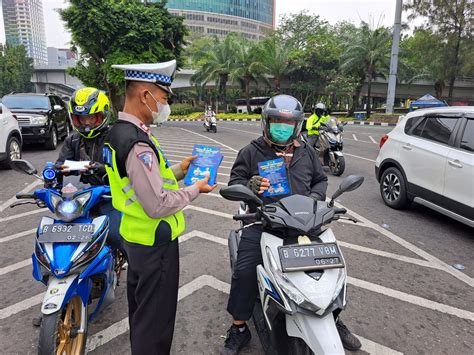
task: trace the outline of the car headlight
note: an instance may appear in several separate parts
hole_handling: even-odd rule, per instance
[[[45,125],[48,121],[48,116],[32,116],[34,117],[30,117],[30,123],[33,125]]]
[[[62,221],[66,222],[70,222],[81,216],[83,212],[84,207],[90,198],[93,192],[89,191],[78,195],[72,199],[64,200],[59,196],[51,193],[51,201],[55,209],[55,213]]]

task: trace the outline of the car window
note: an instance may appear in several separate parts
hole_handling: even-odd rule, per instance
[[[457,117],[426,117],[412,132],[413,135],[417,136],[437,142],[447,144],[453,131],[458,119]]]
[[[474,152],[474,119],[469,119],[467,122],[461,141],[460,147],[463,149],[473,152]]]
[[[405,133],[408,134],[412,128],[413,127],[423,118],[421,117],[410,117],[406,122],[404,130]]]
[[[36,109],[45,110],[49,110],[49,101],[46,96],[32,95],[31,96],[27,95],[8,95],[3,98],[3,103],[8,109],[13,110],[17,109],[32,110]]]

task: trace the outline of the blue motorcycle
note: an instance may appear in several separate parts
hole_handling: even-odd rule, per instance
[[[42,208],[47,207],[58,218],[42,217],[36,232],[34,253],[32,255],[33,277],[47,286],[41,307],[42,317],[39,340],[38,354],[84,354],[86,345],[88,323],[94,319],[100,311],[112,303],[115,298],[115,288],[118,282],[124,259],[119,251],[113,250],[106,242],[109,229],[109,217],[104,215],[95,216],[92,212],[94,207],[102,201],[110,198],[110,188],[106,186],[95,186],[79,190],[71,184],[63,187],[58,183],[58,173],[51,163],[47,164],[40,177],[32,164],[24,160],[15,160],[12,164],[14,169],[36,177],[44,181],[44,188],[38,189],[31,194],[17,194],[17,199],[25,199],[14,203],[11,207],[27,204],[35,204]]]

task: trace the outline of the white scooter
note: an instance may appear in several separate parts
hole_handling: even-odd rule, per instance
[[[237,231],[231,231],[229,238],[229,249],[232,269],[237,261],[237,251],[242,229],[254,224],[262,224],[264,231],[261,238],[261,248],[263,264],[257,266],[259,297],[255,305],[252,318],[266,354],[345,354],[336,326],[333,311],[344,308],[346,304],[346,275],[345,262],[332,229],[324,227],[337,219],[347,219],[357,222],[354,218],[342,216],[348,211],[334,207],[334,200],[343,193],[357,189],[363,182],[363,176],[350,176],[344,179],[330,202],[316,201],[309,197],[298,195],[289,196],[276,203],[266,205],[244,185],[236,185],[220,189],[221,196],[229,200],[242,202],[239,214],[235,215],[234,219],[242,222],[242,227]]]
[[[204,127],[205,127],[207,132],[211,131],[214,133],[218,132],[217,131],[217,120],[215,115],[213,113],[204,123]]]

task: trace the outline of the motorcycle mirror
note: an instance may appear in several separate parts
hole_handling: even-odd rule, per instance
[[[334,204],[334,200],[346,192],[352,191],[356,189],[361,186],[364,181],[364,177],[359,175],[350,175],[343,180],[340,185],[336,192],[333,195],[330,202],[329,201],[329,205],[331,208]]]
[[[233,201],[242,201],[246,203],[251,203],[256,204],[260,206],[263,205],[262,200],[258,197],[247,187],[243,185],[235,185],[226,187],[220,189],[220,195],[224,197],[225,199]]]
[[[32,164],[28,161],[21,159],[15,159],[11,161],[11,167],[16,171],[17,171],[25,173],[29,175],[36,175],[37,171]]]

